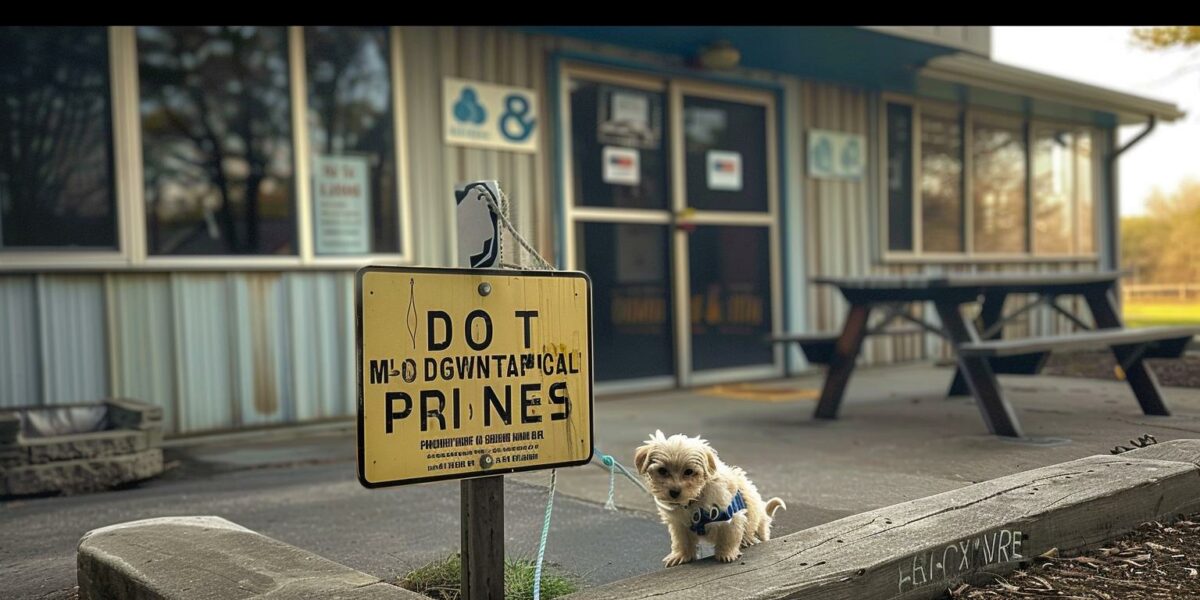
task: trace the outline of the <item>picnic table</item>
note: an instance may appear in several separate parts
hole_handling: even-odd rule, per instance
[[[1094,272],[918,275],[914,276],[817,277],[813,283],[836,286],[850,305],[841,333],[786,335],[771,337],[773,342],[798,342],[809,362],[829,366],[814,417],[835,420],[865,337],[888,333],[887,325],[899,319],[944,339],[951,347],[958,366],[949,395],[972,394],[990,432],[1001,436],[1022,437],[1021,426],[997,382],[996,373],[1033,375],[1039,373],[1052,351],[1104,348],[1112,350],[1145,415],[1170,415],[1155,377],[1144,358],[1178,358],[1199,329],[1181,327],[1125,328],[1116,305],[1114,290],[1121,272]],[[1079,329],[1069,334],[1003,340],[1004,325],[1042,305],[1065,317]],[[1094,326],[1058,302],[1059,297],[1081,296],[1089,308]],[[911,314],[910,308],[913,303],[932,303],[940,322],[935,324]],[[1005,302],[1012,294],[1031,294],[1034,299],[1005,315]],[[963,305],[981,303],[977,320],[964,316]],[[884,317],[878,325],[867,327],[872,313],[882,309]]]

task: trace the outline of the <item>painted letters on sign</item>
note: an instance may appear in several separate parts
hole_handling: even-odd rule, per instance
[[[492,148],[536,153],[539,121],[536,92],[531,89],[502,86],[473,81],[448,78],[443,81],[443,115],[444,137],[447,144]]]
[[[359,402],[358,406],[359,482],[371,487],[491,475],[588,463],[592,454],[591,288],[588,276],[578,272],[418,268],[414,267],[366,267],[358,272],[357,311]]]

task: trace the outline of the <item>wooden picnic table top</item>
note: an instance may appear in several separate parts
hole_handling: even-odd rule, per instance
[[[838,277],[816,277],[812,279],[813,283],[836,286],[844,291],[906,291],[910,292],[927,291],[934,295],[938,290],[953,291],[1000,291],[1012,293],[1033,293],[1060,290],[1065,291],[1099,285],[1112,285],[1123,275],[1123,271],[1094,271],[1090,272],[1026,272],[907,275],[885,275]]]

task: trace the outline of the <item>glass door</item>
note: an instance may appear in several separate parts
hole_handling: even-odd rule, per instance
[[[768,93],[682,82],[671,85],[671,99],[673,108],[676,185],[674,189],[677,311],[686,327],[678,327],[677,338],[684,385],[779,375],[782,355],[765,340],[779,316],[776,159],[773,97]]]
[[[572,68],[565,73],[562,103],[566,116],[562,142],[571,163],[564,177],[568,193],[566,238],[570,268],[586,271],[593,281],[593,343],[595,379],[600,386],[637,388],[672,387],[676,384],[676,355],[673,332],[676,318],[672,310],[670,176],[667,125],[667,88],[663,80],[582,68]]]
[[[782,356],[764,340],[779,317],[773,96],[769,94],[572,65],[564,68],[560,101],[565,118],[559,141],[569,166],[562,175],[567,193],[565,237],[569,267],[586,271],[593,280],[593,329],[596,382],[604,388],[648,389],[781,374]]]

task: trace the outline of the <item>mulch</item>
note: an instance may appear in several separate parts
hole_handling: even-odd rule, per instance
[[[1200,513],[1170,524],[1156,522],[1143,524],[1138,529],[1096,550],[1072,557],[1061,557],[1054,549],[1025,569],[1016,571],[985,586],[962,585],[949,592],[949,598],[961,600],[1028,599],[1077,599],[1124,600],[1200,598]]]
[[[1111,380],[1116,381],[1115,360],[1110,351],[1052,354],[1043,370],[1043,374]],[[1162,385],[1172,387],[1183,387],[1200,388],[1200,357],[1192,352],[1178,359],[1147,359],[1148,363]]]

